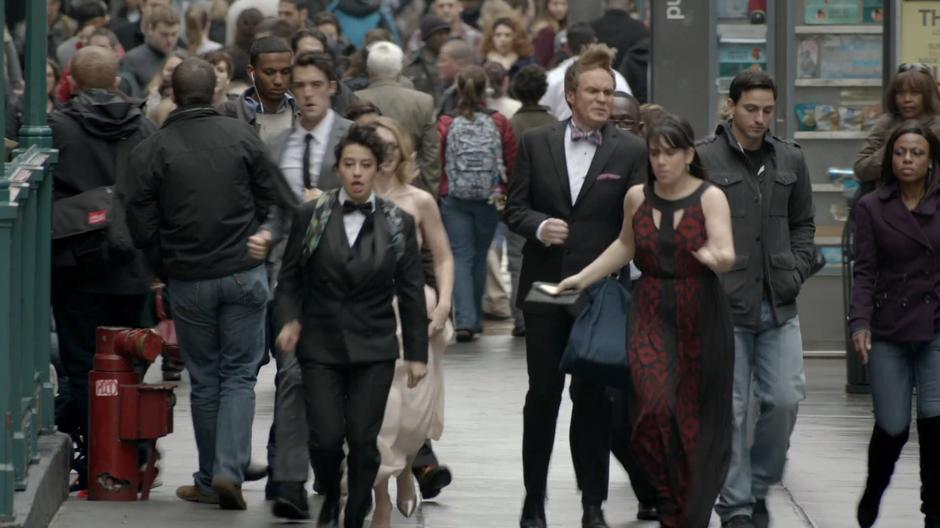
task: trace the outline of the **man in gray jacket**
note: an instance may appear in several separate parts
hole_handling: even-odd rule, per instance
[[[316,198],[319,192],[340,187],[339,181],[335,173],[335,146],[347,133],[351,123],[331,110],[331,98],[338,87],[332,61],[326,53],[306,52],[298,55],[292,63],[291,86],[300,113],[293,126],[272,137],[268,142],[269,152],[276,162],[297,202],[305,202]],[[275,441],[271,478],[279,484],[269,491],[275,501],[273,513],[280,518],[300,520],[309,518],[304,487],[309,472],[308,431],[300,367],[295,354],[282,354],[279,350],[276,354],[277,366],[275,407],[273,428]],[[280,243],[273,249],[270,267],[275,283],[283,255],[284,244]]]
[[[716,509],[724,526],[741,528],[766,527],[770,523],[765,500],[769,487],[782,479],[789,439],[796,421],[798,405],[805,397],[801,335],[796,300],[802,284],[812,273],[815,226],[811,184],[804,157],[798,145],[779,139],[768,132],[775,111],[776,85],[766,73],[748,70],[736,76],[730,87],[729,104],[733,118],[720,124],[715,134],[699,143],[698,151],[710,181],[724,190],[731,208],[736,260],[734,268],[721,277],[731,305],[735,331],[734,436],[729,472]],[[755,423],[749,417],[754,397],[761,410]],[[753,446],[746,446],[753,433]]]

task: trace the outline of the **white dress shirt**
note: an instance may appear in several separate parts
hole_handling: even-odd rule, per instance
[[[566,126],[564,138],[565,159],[570,191],[570,198],[572,206],[576,203],[578,196],[583,185],[597,149],[596,145],[589,140],[571,141],[571,131],[574,124],[570,119]],[[541,235],[545,220],[538,226],[536,237],[544,242]]]
[[[552,115],[559,120],[563,120],[568,119],[571,115],[571,111],[565,97],[564,88],[564,80],[565,74],[569,66],[573,64],[577,57],[573,57],[564,61],[555,68],[551,70],[547,73],[547,91],[538,104],[549,107]],[[631,89],[625,78],[616,70],[612,70],[615,78],[615,91],[622,91],[632,95]]]
[[[359,211],[348,213],[343,213],[343,221],[349,247],[353,247],[359,235],[366,218],[365,214]],[[338,197],[340,205],[351,200],[345,189],[341,188]],[[367,202],[371,204],[374,213],[376,205],[374,193],[369,196]]]
[[[335,113],[329,109],[319,124],[311,130],[305,129],[298,118],[293,131],[288,138],[284,153],[281,158],[279,166],[292,191],[298,200],[302,200],[303,190],[303,157],[306,134],[312,134],[311,150],[309,159],[312,185],[316,186],[320,176],[321,167],[329,142],[330,134],[335,122]]]
[[[571,204],[574,205],[582,187],[592,162],[598,146],[588,140],[572,141],[571,136],[571,130],[574,125],[573,121],[569,121],[564,138],[565,157],[569,183],[571,192]]]

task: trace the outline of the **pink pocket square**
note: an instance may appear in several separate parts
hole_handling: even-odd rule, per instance
[[[603,173],[598,176],[597,180],[600,181],[608,181],[606,180],[613,181],[619,180],[622,178],[620,175],[613,173]]]

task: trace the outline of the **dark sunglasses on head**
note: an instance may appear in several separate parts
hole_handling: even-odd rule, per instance
[[[923,73],[927,74],[932,75],[932,70],[926,65],[922,63],[903,63],[899,65],[897,72],[902,73],[913,70]]]

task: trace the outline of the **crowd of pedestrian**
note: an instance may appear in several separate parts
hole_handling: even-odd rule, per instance
[[[310,519],[306,481],[325,498],[316,523],[325,526],[389,526],[393,507],[410,518],[421,500],[434,499],[454,478],[432,449],[444,432],[443,355],[449,343],[477,340],[487,318],[512,319],[512,336],[525,339],[529,383],[523,410],[523,528],[546,528],[547,478],[566,375],[558,368],[584,302],[569,306],[526,299],[537,283],[558,283],[559,291],[587,292],[610,276],[632,292],[628,339],[629,377],[616,389],[588,375],[572,374],[570,444],[586,528],[606,528],[610,452],[625,467],[640,505],[636,516],[668,528],[707,526],[714,510],[725,527],[768,527],[768,489],[781,481],[799,404],[806,396],[797,295],[818,266],[810,174],[799,146],[771,134],[778,87],[765,72],[743,71],[730,85],[727,114],[709,137],[696,140],[689,123],[646,101],[647,28],[629,14],[629,0],[610,0],[600,20],[568,24],[568,1],[124,0],[116,10],[102,0],[48,0],[47,110],[59,159],[55,172],[52,305],[64,380],[56,423],[75,440],[73,492],[87,490],[88,384],[98,326],[153,327],[153,294],[167,297],[183,364],[164,358],[164,380],[179,380],[184,366],[191,385],[191,412],[198,453],[193,483],[175,490],[179,499],[245,510],[242,483],[267,478],[265,493],[277,518]],[[940,307],[936,231],[939,95],[929,70],[902,67],[887,93],[887,113],[859,157],[858,176],[881,187],[858,202],[856,276],[849,323],[856,349],[872,365],[876,423],[869,453],[869,478],[858,512],[860,526],[870,527],[908,431],[910,402],[916,387],[926,527],[939,527]],[[267,463],[250,460],[258,371],[272,358],[277,369],[274,419],[267,440]],[[7,138],[15,138],[20,124],[22,77],[7,75]],[[11,41],[23,45],[20,27]]]

